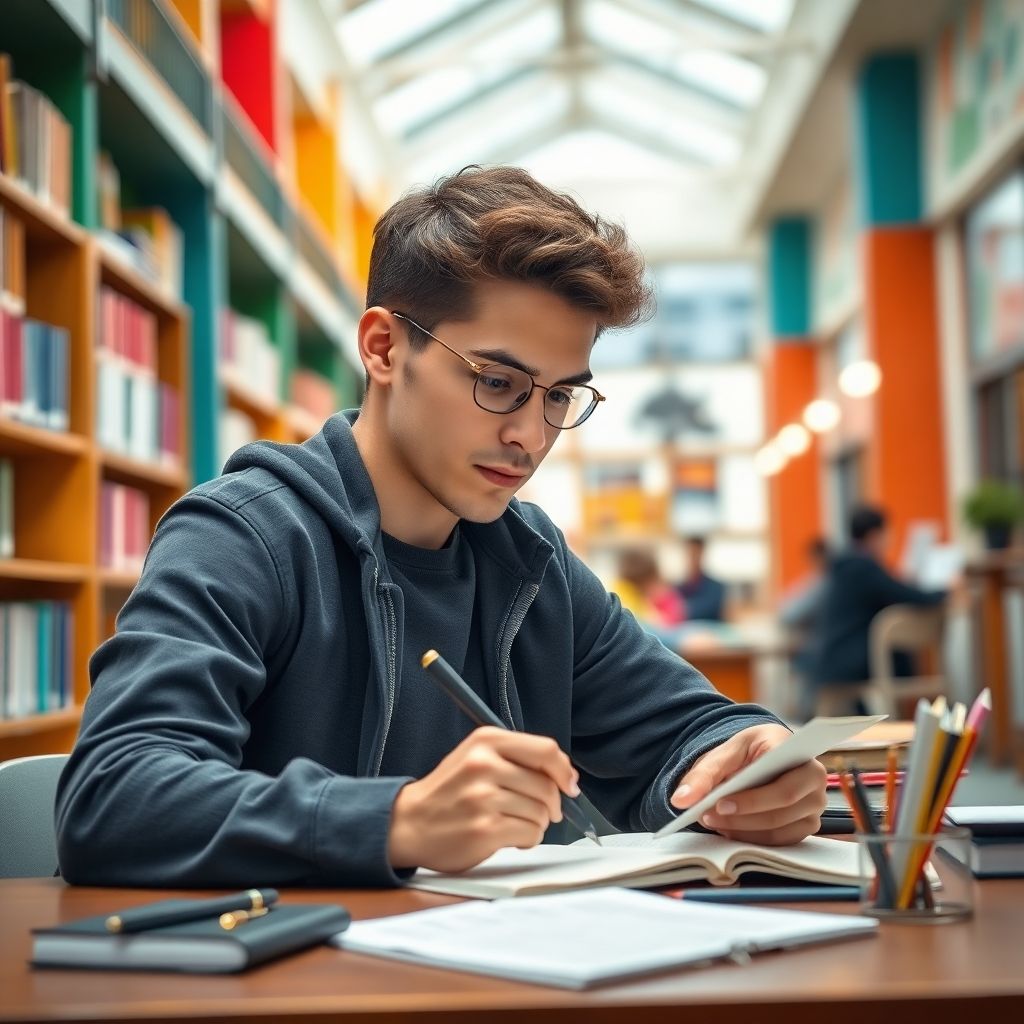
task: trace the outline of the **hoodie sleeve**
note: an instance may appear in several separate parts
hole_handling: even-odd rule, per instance
[[[782,724],[778,718],[755,704],[736,704],[718,692],[702,674],[641,627],[582,562],[562,545],[561,550],[572,596],[575,640],[573,695],[573,758],[586,777],[581,784],[598,808],[621,827],[634,831],[657,829],[679,813],[668,802],[677,782],[698,757],[743,729],[761,724]]]
[[[272,553],[243,513],[209,496],[192,494],[180,501],[160,522],[140,581],[119,616],[117,633],[97,650],[90,663],[92,684],[77,743],[59,783],[56,806],[57,845],[62,874],[70,883],[120,886],[395,885],[401,880],[387,864],[387,840],[393,800],[406,779],[360,779],[338,776],[307,758],[295,758],[275,777],[242,768],[242,748],[250,734],[245,712],[261,694],[266,681],[266,667],[294,619]]]

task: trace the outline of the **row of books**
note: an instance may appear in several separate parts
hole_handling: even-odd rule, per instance
[[[14,491],[14,464],[10,458],[0,458],[0,559],[6,559],[13,558],[15,554]]]
[[[19,181],[40,200],[67,216],[70,207],[72,172],[72,128],[48,97],[35,88],[13,78],[13,64],[8,54],[0,54],[0,171]]]
[[[12,719],[58,710],[73,703],[72,667],[73,611],[67,602],[41,601],[0,602],[0,717]]]
[[[25,234],[23,222],[0,205],[0,307],[21,315],[25,313]]]
[[[141,461],[179,463],[181,455],[181,405],[178,390],[158,378],[158,321],[156,315],[112,288],[104,287],[100,290],[97,331],[97,386],[96,425],[98,442],[105,449],[127,455]]]
[[[36,426],[59,431],[67,430],[69,423],[69,334],[67,329],[31,319],[0,309],[0,414]]]
[[[182,293],[183,261],[183,233],[164,208],[156,207],[122,209],[120,175],[108,153],[100,152],[98,159],[97,175],[99,186],[99,236],[102,243],[170,296],[180,300]]]
[[[225,309],[222,314],[220,351],[221,365],[233,379],[249,391],[274,403],[278,402],[281,394],[281,363],[280,354],[271,339],[266,325],[254,318],[243,315],[232,309]]]
[[[109,481],[103,481],[101,488],[100,516],[99,557],[101,565],[107,568],[127,572],[140,572],[150,541],[150,505],[149,496],[141,490]]]
[[[97,371],[97,440],[104,449],[144,462],[179,465],[181,458],[181,398],[177,389],[149,374],[100,352]]]

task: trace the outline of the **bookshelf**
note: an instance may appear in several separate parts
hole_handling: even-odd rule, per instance
[[[90,0],[6,0],[0,7],[0,53],[10,55],[11,75],[44,95],[70,128],[70,204],[67,212],[0,170],[0,207],[25,236],[23,296],[0,295],[0,306],[66,335],[66,429],[53,429],[0,407],[0,457],[13,468],[12,557],[0,558],[0,604],[52,620],[45,634],[60,683],[45,711],[8,707],[0,686],[0,759],[70,749],[88,691],[88,663],[138,579],[140,558],[160,516],[192,485],[219,473],[221,423],[234,411],[250,417],[256,437],[299,442],[320,430],[325,400],[331,411],[359,402],[363,381],[353,344],[361,290],[355,274],[354,194],[339,160],[337,84],[311,102],[299,96],[279,53],[278,3],[235,0],[109,0],[96,8]],[[106,222],[111,212],[158,210],[180,235],[181,274],[161,284]],[[221,362],[224,317],[230,311],[261,323],[282,370],[273,392],[253,388]],[[110,366],[129,396],[125,415],[110,412]],[[129,519],[132,523],[126,557],[122,536],[111,555],[111,532]],[[111,201],[103,174],[113,167],[120,192]],[[312,171],[324,160],[333,163],[322,183]],[[74,619],[71,635],[62,632],[66,611]],[[110,427],[129,422],[124,438]]]

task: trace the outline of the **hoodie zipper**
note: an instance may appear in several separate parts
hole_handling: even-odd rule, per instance
[[[374,777],[379,776],[385,747],[393,715],[396,689],[395,673],[396,657],[396,643],[397,625],[392,598],[387,589],[379,585],[379,566],[374,564],[374,586],[377,593],[385,601],[386,621],[387,682],[388,688],[383,735],[379,746],[373,772]]]
[[[529,584],[520,601],[523,585],[521,581],[511,604],[510,610],[498,640],[499,696],[503,716],[510,730],[516,728],[511,711],[508,696],[508,671],[511,646],[533,601],[539,592],[539,584]]]

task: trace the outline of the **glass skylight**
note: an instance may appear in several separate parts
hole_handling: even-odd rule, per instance
[[[613,53],[621,53],[657,71],[675,76],[683,85],[690,85],[725,102],[748,108],[760,101],[766,79],[765,71],[755,63],[725,52],[708,50],[700,32],[687,39],[685,22],[681,21],[679,34],[674,36],[665,26],[608,0],[592,0],[584,10],[584,26],[589,37]]]
[[[458,14],[478,6],[481,0],[432,0],[428,3],[421,0],[370,0],[344,15],[339,21],[338,28],[350,59],[359,66],[369,65],[383,55],[401,46]]]
[[[678,175],[678,165],[646,148],[604,130],[587,129],[570,132],[526,154],[516,162],[544,181],[591,178],[619,178],[630,180],[648,177],[663,178]]]
[[[513,77],[518,69],[531,66],[555,46],[561,28],[556,12],[551,6],[543,6],[521,20],[484,37],[480,42],[462,52],[456,60],[410,78],[377,100],[375,108],[381,126],[389,135],[407,135],[415,132],[418,126],[455,107],[503,79]]]
[[[763,31],[778,31],[788,22],[795,0],[694,0],[698,5],[711,11],[724,14]]]

